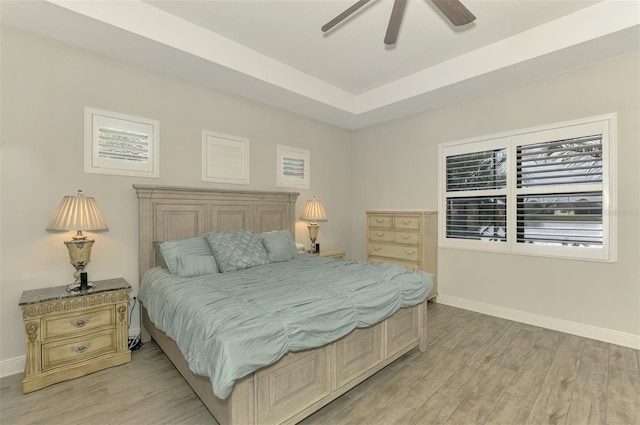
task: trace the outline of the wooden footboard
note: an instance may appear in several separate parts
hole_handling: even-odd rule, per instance
[[[427,314],[427,301],[413,307],[402,309],[386,320],[368,328],[357,329],[336,342],[314,349],[288,354],[274,364],[261,369],[237,382],[231,395],[223,401],[214,395],[209,379],[191,372],[176,343],[150,321],[146,309],[142,307],[142,321],[144,327],[167,355],[216,419],[221,425],[234,424],[294,424],[319,409],[417,346],[424,352],[426,348]]]

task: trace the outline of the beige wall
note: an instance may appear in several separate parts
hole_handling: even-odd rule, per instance
[[[17,30],[2,28],[1,201],[1,272],[0,363],[24,355],[23,329],[18,301],[23,290],[70,283],[72,270],[63,241],[70,238],[71,233],[47,233],[44,228],[62,198],[82,188],[86,195],[95,197],[109,226],[109,232],[92,234],[96,240],[88,270],[91,280],[123,276],[137,289],[138,278],[137,199],[131,185],[135,183],[279,190],[276,186],[276,145],[281,144],[311,150],[311,190],[302,191],[297,204],[298,215],[305,201],[315,194],[323,201],[330,221],[321,224],[319,241],[324,248],[350,249],[350,132],[341,129],[244,99],[190,84]],[[88,106],[160,120],[160,179],[134,178],[83,173],[83,106]],[[251,186],[201,183],[201,133],[203,129],[250,138]],[[297,225],[296,241],[309,244],[306,225]]]
[[[491,95],[356,131],[352,147],[353,169],[353,253],[362,260],[366,256],[365,211],[369,209],[438,209],[437,148],[440,143],[614,112],[618,113],[618,176],[619,262],[612,264],[444,249],[439,250],[439,290],[442,301],[550,325],[561,324],[567,329],[603,331],[610,336],[620,332],[623,340],[640,347],[640,131],[640,61],[637,53],[548,78],[532,82]]]

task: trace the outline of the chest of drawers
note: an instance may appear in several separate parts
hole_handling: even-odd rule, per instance
[[[376,211],[367,213],[367,260],[372,262],[398,264],[413,270],[422,270],[432,275],[434,285],[428,299],[433,300],[437,295],[437,211]]]
[[[131,361],[131,353],[128,347],[128,332],[127,307],[129,299],[128,293],[131,287],[123,278],[95,282],[95,288],[88,291],[69,293],[64,286],[24,291],[19,304],[22,308],[25,330],[26,352],[25,373],[23,381],[23,393],[34,391],[55,383],[75,378],[109,367],[125,363]]]

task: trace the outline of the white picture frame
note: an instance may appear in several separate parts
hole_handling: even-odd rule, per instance
[[[283,187],[305,189],[310,189],[310,151],[298,148],[290,147],[281,145],[277,145],[277,187]]]
[[[249,158],[250,148],[250,142],[248,138],[230,135],[206,130],[202,130],[202,181],[210,182],[248,185],[250,181],[250,162]]]
[[[89,107],[84,107],[84,173],[159,178],[159,121],[153,119],[140,117]]]

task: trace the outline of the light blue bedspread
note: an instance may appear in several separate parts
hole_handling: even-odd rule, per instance
[[[231,393],[235,381],[263,367],[275,362],[289,351],[298,351],[321,346],[345,336],[357,327],[367,327],[387,318],[398,310],[424,301],[432,286],[431,276],[422,272],[413,272],[398,266],[339,260],[303,254],[290,261],[269,264],[244,270],[190,278],[176,278],[165,269],[153,268],[145,274],[138,294],[154,324],[176,342],[193,373],[210,377],[216,397],[224,399]]]

